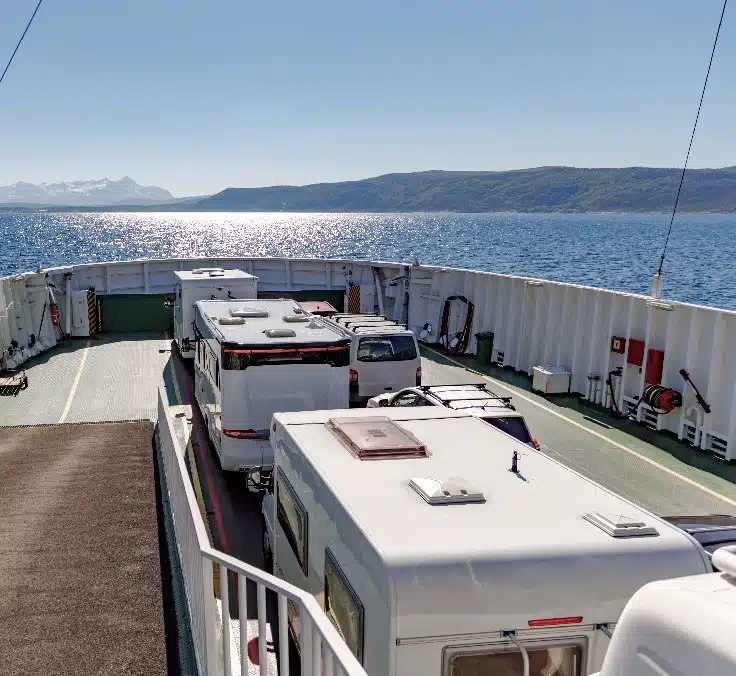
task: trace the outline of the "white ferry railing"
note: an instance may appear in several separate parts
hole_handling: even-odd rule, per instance
[[[279,649],[276,660],[279,676],[289,676],[288,606],[290,601],[295,605],[300,619],[301,676],[368,676],[312,595],[274,576],[211,547],[205,526],[201,516],[182,450],[170,414],[165,393],[159,388],[158,399],[158,434],[171,512],[183,575],[197,667],[201,676],[244,676],[252,672],[248,650],[249,633],[248,623],[247,592],[248,581],[255,583],[258,632],[257,636],[260,674],[269,674],[267,614],[267,590],[276,594]],[[237,582],[239,643],[234,640],[230,609],[229,576],[226,571],[234,572]],[[216,564],[220,567],[219,604],[215,595],[213,569]]]

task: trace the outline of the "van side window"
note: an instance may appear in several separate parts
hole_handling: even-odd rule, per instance
[[[361,664],[363,660],[364,609],[360,600],[341,569],[331,551],[326,548],[325,553],[325,576],[324,605],[326,613],[338,630],[341,636]]]
[[[305,575],[307,574],[307,549],[308,515],[301,501],[281,469],[278,470],[276,495],[277,505],[277,518],[294,553]]]
[[[517,649],[505,650],[501,648],[481,650],[477,649],[457,651],[445,658],[444,676],[486,676],[490,674],[502,674],[506,676],[524,676],[523,656]],[[543,646],[531,644],[527,649],[530,663],[529,676],[581,676],[583,667],[582,660],[582,647],[578,645],[555,645]]]

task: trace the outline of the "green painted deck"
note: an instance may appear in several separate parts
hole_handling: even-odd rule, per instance
[[[660,433],[626,420],[615,419],[600,408],[587,405],[577,396],[542,396],[531,391],[531,377],[493,365],[481,366],[472,358],[449,358],[432,349],[423,348],[423,371],[425,384],[487,382],[490,389],[502,396],[512,396],[517,410],[525,416],[530,430],[540,443],[545,454],[644,508],[662,516],[715,514],[736,514],[736,467],[680,442],[674,437]]]

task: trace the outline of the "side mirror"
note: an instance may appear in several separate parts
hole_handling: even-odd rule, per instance
[[[383,400],[379,400],[379,407],[388,407],[389,403],[389,400],[387,399],[381,399]]]

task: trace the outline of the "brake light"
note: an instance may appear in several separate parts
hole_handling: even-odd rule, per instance
[[[578,624],[582,622],[582,616],[577,616],[573,617],[552,618],[544,619],[537,619],[528,621],[528,625],[531,627],[559,626],[564,625]]]
[[[253,440],[258,439],[262,439],[264,436],[255,430],[251,429],[242,430],[230,429],[223,429],[222,432],[225,436],[232,438],[239,439],[249,439]]]
[[[349,380],[351,384],[357,384],[359,380],[359,375],[357,371],[352,369],[350,369],[349,374]]]
[[[536,438],[532,437],[531,440],[531,442],[534,447],[537,451],[541,451],[541,446],[540,444]]]
[[[422,369],[423,368],[419,367],[416,370],[416,386],[420,386],[421,385],[422,375]]]

